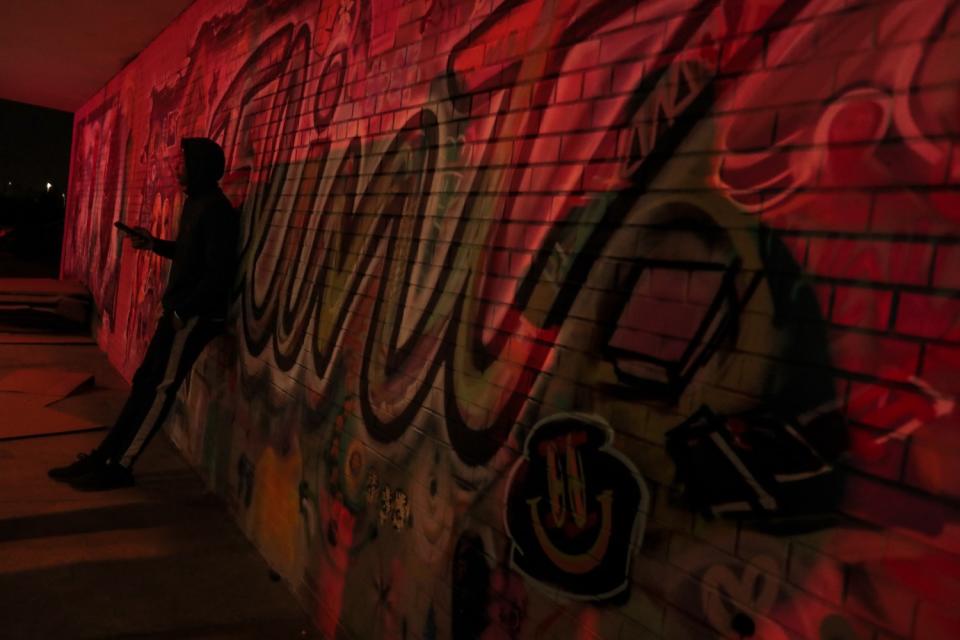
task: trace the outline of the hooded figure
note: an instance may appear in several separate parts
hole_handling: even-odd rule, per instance
[[[132,467],[152,437],[159,431],[175,400],[178,388],[207,344],[223,332],[238,262],[239,219],[237,213],[217,184],[224,172],[224,153],[216,142],[204,138],[183,138],[177,177],[186,194],[178,226],[176,241],[154,238],[146,228],[128,229],[135,248],[151,250],[171,261],[167,285],[162,298],[163,312],[143,360],[133,379],[130,395],[114,425],[97,448],[88,454],[80,454],[73,464],[49,470],[48,475],[58,481],[69,482],[75,489],[91,491],[119,488],[134,484]]]

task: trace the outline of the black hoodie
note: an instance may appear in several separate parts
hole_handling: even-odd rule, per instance
[[[198,316],[209,319],[226,318],[232,286],[236,272],[239,231],[238,214],[217,184],[224,172],[224,154],[219,145],[211,140],[203,138],[184,138],[181,143],[184,156],[187,198],[183,205],[176,241],[156,240],[153,248],[157,254],[172,259],[167,286],[162,298],[162,305],[166,312],[175,312],[183,319]]]

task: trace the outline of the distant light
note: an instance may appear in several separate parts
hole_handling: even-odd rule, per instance
[[[46,185],[46,191],[48,192],[51,190],[52,186],[53,185],[49,182],[47,182]]]

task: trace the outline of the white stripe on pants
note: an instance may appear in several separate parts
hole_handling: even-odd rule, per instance
[[[164,405],[168,400],[167,390],[175,381],[181,362],[185,346],[189,337],[199,322],[199,318],[195,316],[187,321],[183,328],[176,330],[167,363],[163,380],[157,385],[153,402],[147,415],[140,425],[132,441],[126,450],[120,462],[122,466],[129,467],[144,447],[147,438],[156,426]]]

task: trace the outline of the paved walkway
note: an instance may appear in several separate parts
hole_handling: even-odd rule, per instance
[[[25,438],[0,438],[0,637],[20,640],[94,638],[217,639],[297,639],[318,637],[286,585],[271,579],[269,568],[245,538],[217,498],[207,492],[198,476],[187,466],[165,436],[157,436],[137,466],[137,487],[100,493],[81,493],[47,478],[46,469],[71,461],[77,452],[90,450],[103,435],[103,430]],[[102,424],[105,415],[114,415],[124,400],[126,386],[94,345],[44,345],[0,344],[0,375],[22,367],[47,367],[94,373],[96,385],[72,396],[70,410]],[[18,420],[16,415],[0,415],[0,421]],[[83,401],[84,394],[95,394],[89,403]]]

